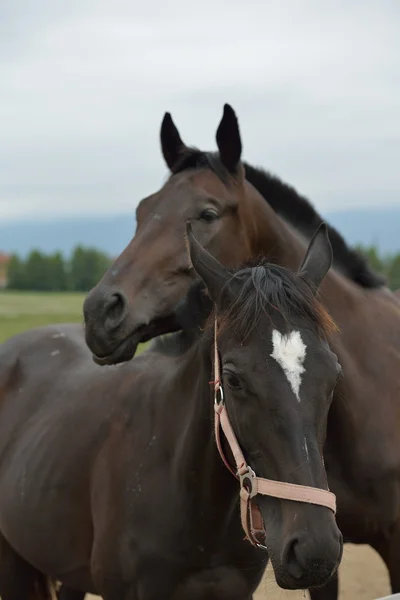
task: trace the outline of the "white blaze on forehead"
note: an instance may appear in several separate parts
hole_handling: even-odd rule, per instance
[[[303,366],[306,354],[306,346],[303,342],[299,331],[293,331],[287,335],[283,335],[277,330],[273,330],[272,338],[273,346],[273,351],[271,355],[279,364],[282,368],[298,401],[300,401],[299,392],[301,384],[301,376],[305,369]]]

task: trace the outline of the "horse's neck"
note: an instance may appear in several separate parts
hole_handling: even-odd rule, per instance
[[[241,205],[241,211],[242,221],[245,225],[249,242],[251,257],[262,257],[271,262],[295,271],[299,268],[302,259],[305,253],[306,247],[297,233],[279,217],[266,200],[251,184],[246,183],[243,192],[243,201]]]
[[[385,409],[396,420],[396,414],[393,408],[398,388],[396,365],[399,349],[392,331],[398,329],[398,318],[395,314],[395,304],[385,290],[365,290],[335,269],[330,269],[319,291],[319,298],[338,326],[340,331],[333,334],[330,341],[331,348],[337,355],[342,366],[345,377],[336,387],[332,407],[329,414],[327,444],[328,453],[337,463],[341,462],[357,470],[361,467],[355,448],[355,443],[362,457],[362,463],[367,470],[371,455],[376,455],[375,447],[369,442],[371,430],[375,435],[380,426],[383,437],[387,428],[383,421],[369,420],[369,425],[365,426],[365,415],[371,407],[371,397],[379,395],[380,388],[384,383],[386,392],[383,397]],[[255,256],[263,254],[285,267],[296,270],[301,263],[307,249],[307,242],[293,227],[282,220],[272,209],[263,197],[258,198],[257,193],[252,196],[252,216],[257,234],[255,238],[256,246],[252,249]],[[371,360],[382,363],[381,373],[375,366],[374,376],[366,388],[366,377],[371,378]],[[375,341],[371,351],[371,339]]]
[[[249,184],[246,194],[245,209],[245,221],[248,231],[247,237],[251,240],[251,257],[263,256],[269,261],[294,271],[298,270],[306,253],[308,242],[293,226],[285,222],[271,207],[263,196]],[[350,326],[354,318],[354,308],[363,296],[361,288],[332,268],[328,273],[322,285],[321,292],[321,300],[331,315],[341,326],[345,324]]]

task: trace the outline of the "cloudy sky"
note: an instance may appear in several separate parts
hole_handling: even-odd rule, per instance
[[[0,218],[47,217],[56,215],[127,212],[145,195],[159,188],[166,174],[159,147],[159,126],[165,110],[171,111],[185,142],[207,149],[215,148],[215,133],[225,101],[231,103],[239,116],[246,160],[265,166],[309,196],[321,210],[368,205],[400,205],[400,2],[396,0],[228,0],[204,0],[195,3],[182,0],[125,0],[6,0],[0,4]]]

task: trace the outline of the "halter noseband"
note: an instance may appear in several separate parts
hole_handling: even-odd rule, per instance
[[[220,363],[217,342],[217,321],[215,318],[214,333],[214,396],[215,422],[215,436],[219,453],[224,463],[231,473],[240,481],[240,502],[241,522],[247,538],[252,544],[266,550],[266,546],[259,540],[265,541],[265,529],[263,519],[258,506],[254,503],[254,499],[258,494],[265,495],[281,499],[323,506],[336,513],[336,497],[332,492],[318,488],[283,482],[257,477],[255,473],[247,463],[231,425],[225,404],[220,369]],[[236,472],[232,469],[223,452],[221,441],[221,429],[226,439],[235,460]]]

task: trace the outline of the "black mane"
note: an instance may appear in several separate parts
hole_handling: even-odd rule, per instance
[[[311,287],[304,278],[283,267],[273,264],[266,263],[245,267],[233,274],[232,279],[233,284],[236,279],[239,284],[235,286],[235,297],[232,303],[222,317],[222,327],[229,324],[244,340],[252,330],[256,328],[261,318],[265,318],[266,314],[272,315],[278,313],[283,319],[289,328],[295,317],[304,317],[314,324],[320,334],[328,334],[335,327],[333,322],[314,295]]]
[[[256,168],[244,162],[247,179],[267,201],[276,213],[292,225],[309,240],[323,220],[308,199],[298,194],[295,189],[269,173],[260,168]],[[348,245],[340,233],[333,227],[327,224],[334,257],[334,266],[348,278],[362,287],[372,289],[382,287],[385,283],[385,278],[373,271],[369,265],[366,258]],[[229,176],[216,153],[207,153],[191,147],[188,152],[184,154],[173,170],[176,173],[191,168],[210,168],[225,184]]]
[[[308,199],[298,194],[294,188],[284,183],[278,178],[259,168],[255,168],[245,163],[246,178],[266,199],[275,212],[286,220],[305,236],[309,241],[323,220]],[[334,266],[350,279],[364,288],[379,288],[385,284],[385,279],[371,269],[365,257],[348,245],[340,233],[327,223],[329,236],[333,251],[334,261]]]

